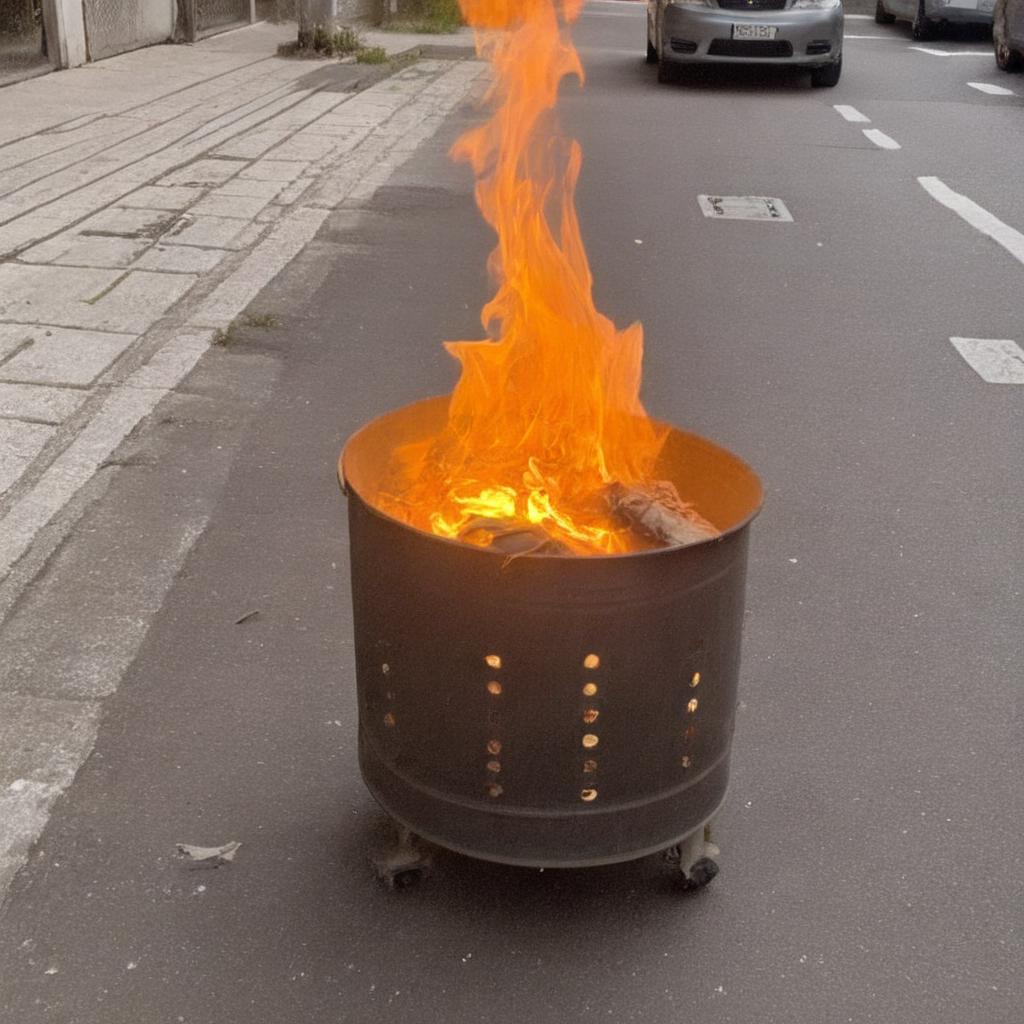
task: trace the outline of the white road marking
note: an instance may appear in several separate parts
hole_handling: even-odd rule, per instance
[[[990,95],[1007,96],[1015,95],[1013,90],[1000,86],[988,83],[980,82],[968,82],[967,85],[979,91]]]
[[[918,46],[910,46],[909,49],[934,56],[949,57],[982,57],[991,58],[991,51],[950,51],[938,50],[933,48]]]
[[[865,39],[869,40],[890,39],[894,39],[899,37],[876,35],[861,35],[845,34],[844,32],[843,40],[856,39],[861,40]]]
[[[890,150],[897,150],[901,148],[900,144],[889,136],[877,129],[863,129],[864,135],[879,148]]]
[[[833,107],[845,120],[849,122],[870,123],[870,119],[851,105],[838,104]]]
[[[964,359],[985,382],[994,383],[1024,384],[1024,352],[1015,341],[1007,339],[984,339],[951,337],[950,341]]]
[[[846,14],[845,17],[846,20],[873,20],[873,15],[851,14]]]
[[[969,224],[998,243],[1024,265],[1024,234],[1006,224],[967,197],[955,192],[937,177],[918,177],[918,181],[927,192],[940,203],[957,214]]]

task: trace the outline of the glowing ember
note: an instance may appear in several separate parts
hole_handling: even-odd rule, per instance
[[[583,79],[582,66],[565,28],[580,12],[583,0],[459,0],[466,19],[477,31],[477,51],[489,59],[495,76],[488,97],[495,111],[487,123],[468,132],[455,144],[453,155],[470,163],[475,173],[477,205],[499,238],[489,264],[499,288],[480,316],[492,340],[451,342],[445,347],[463,366],[451,399],[447,426],[437,437],[396,451],[390,485],[377,501],[385,511],[421,529],[484,546],[512,538],[502,550],[587,554],[623,552],[678,540],[661,537],[617,513],[611,491],[642,487],[650,482],[665,433],[647,417],[639,399],[643,331],[638,323],[620,332],[592,304],[592,281],[574,206],[574,191],[581,165],[580,146],[557,135],[552,121],[560,80],[568,74]],[[676,497],[675,513],[702,524]]]

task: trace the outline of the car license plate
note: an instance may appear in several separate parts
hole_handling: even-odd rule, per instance
[[[774,26],[751,24],[733,24],[732,29],[732,38],[740,40],[774,40],[778,28]]]

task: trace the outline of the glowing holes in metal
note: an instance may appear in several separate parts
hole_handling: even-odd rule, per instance
[[[588,733],[582,737],[582,744],[584,748],[591,749],[596,747],[599,743],[599,738],[596,734]]]
[[[381,667],[382,674],[386,676],[390,673],[390,664],[384,662]]]
[[[691,714],[696,713],[699,704],[698,699],[695,697],[689,700],[687,704],[687,712]]]
[[[493,669],[500,669],[502,666],[502,660],[500,656],[496,654],[489,654],[485,656],[484,660],[487,666]]]
[[[486,748],[489,755],[499,755],[502,749],[502,744],[500,740],[493,739],[488,742]]]
[[[496,760],[487,761],[486,769],[493,774],[497,774],[501,772],[502,767],[500,762]]]
[[[693,673],[690,682],[690,687],[693,688],[697,687],[701,681],[701,673],[697,671]]]
[[[597,788],[585,788],[581,791],[580,798],[585,802],[591,802],[597,799],[598,793]]]
[[[501,683],[493,679],[486,684],[486,688],[489,693],[494,696],[499,696],[503,691]]]
[[[596,683],[592,682],[586,682],[582,688],[582,693],[586,696],[590,697],[595,696],[598,692],[598,687]]]
[[[391,712],[387,712],[384,716],[383,720],[386,727],[393,728],[396,724],[396,720],[395,715]]]
[[[684,755],[681,759],[680,763],[682,768],[690,768],[692,765],[692,758],[688,755]]]
[[[491,782],[487,784],[485,788],[488,795],[492,798],[499,798],[504,792],[503,787],[499,784]]]
[[[583,660],[583,666],[588,669],[597,669],[600,665],[600,657],[594,653],[588,653]]]
[[[582,717],[583,722],[587,724],[592,724],[597,721],[600,713],[598,709],[590,707],[584,710]]]

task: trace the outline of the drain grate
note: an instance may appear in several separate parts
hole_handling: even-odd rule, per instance
[[[789,222],[794,219],[783,201],[777,198],[764,196],[740,196],[698,195],[698,201],[702,211],[706,217],[714,219],[732,219]]]

